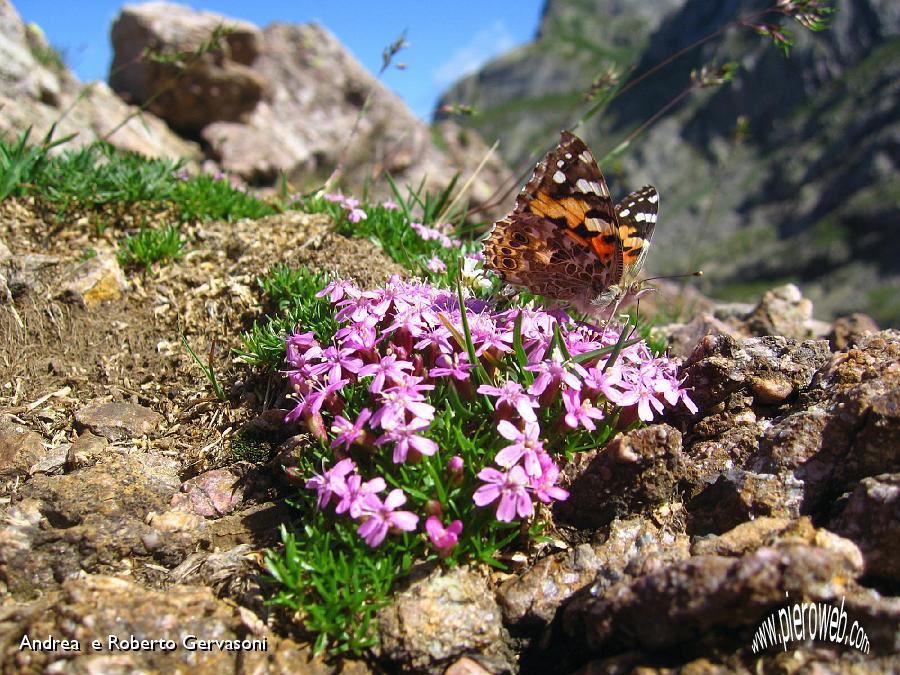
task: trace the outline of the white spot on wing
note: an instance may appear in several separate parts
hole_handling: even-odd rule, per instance
[[[560,170],[565,164],[566,163],[562,160],[558,160],[557,162],[557,166]]]
[[[571,153],[567,152],[564,155],[565,159],[570,160],[572,159],[572,157]]]
[[[558,184],[564,183],[566,179],[565,174],[561,171],[556,171],[552,177],[554,182]]]
[[[579,158],[586,163],[590,163],[594,160],[590,152],[585,150],[580,153]]]
[[[589,181],[584,178],[579,178],[576,184],[576,188],[583,193],[591,193],[603,196],[602,195],[601,186],[595,181]]]
[[[626,208],[620,211],[619,214],[620,217],[626,217],[630,214],[630,210]]]
[[[654,194],[647,199],[651,203],[657,203],[659,198],[658,194]]]

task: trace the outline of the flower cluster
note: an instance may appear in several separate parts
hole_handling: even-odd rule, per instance
[[[379,546],[389,532],[416,530],[419,519],[412,511],[397,511],[410,497],[428,516],[424,531],[439,556],[447,555],[457,543],[469,516],[492,504],[496,521],[506,522],[533,517],[535,504],[567,499],[568,493],[557,485],[560,471],[556,462],[567,435],[593,433],[599,425],[622,426],[637,418],[649,422],[669,404],[697,409],[676,378],[674,361],[653,356],[642,341],[623,347],[613,364],[608,350],[619,341],[619,335],[575,320],[564,312],[525,308],[500,309],[487,300],[470,297],[460,306],[457,294],[420,282],[393,278],[382,288],[365,291],[344,280],[333,280],[317,295],[330,303],[341,326],[330,345],[322,344],[311,331],[287,337],[288,377],[297,403],[286,420],[303,419],[311,431],[328,443],[338,463],[306,480],[306,487],[316,491],[319,509],[333,504],[335,511],[360,522],[358,532],[370,546]],[[422,485],[404,483],[424,464]],[[472,444],[470,453],[460,452],[461,437]],[[462,517],[446,524],[440,518],[447,512]],[[381,498],[389,483],[397,487]],[[457,436],[445,430],[455,424]]]
[[[451,238],[448,233],[452,231],[452,226],[448,225],[438,225],[433,228],[423,224],[411,221],[410,226],[424,241],[436,240],[443,248],[457,248],[461,245],[461,241],[455,238]]]
[[[407,499],[402,490],[398,489],[392,490],[383,500],[377,495],[386,489],[386,481],[379,477],[363,482],[352,459],[346,458],[338,462],[330,469],[307,480],[305,486],[317,491],[317,507],[321,509],[330,503],[335,503],[335,512],[339,514],[346,513],[352,518],[361,521],[358,532],[370,546],[376,547],[381,544],[390,529],[401,531],[411,531],[416,529],[419,518],[410,511],[396,511]]]
[[[368,218],[368,214],[364,209],[360,208],[360,201],[352,197],[346,196],[341,193],[328,193],[323,196],[326,201],[339,204],[342,208],[348,211],[347,217],[350,222],[357,223]]]

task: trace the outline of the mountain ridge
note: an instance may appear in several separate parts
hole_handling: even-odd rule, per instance
[[[825,317],[865,310],[887,325],[900,325],[900,244],[890,232],[900,230],[900,187],[896,178],[900,101],[895,54],[900,53],[900,9],[885,0],[850,0],[841,3],[828,32],[812,33],[791,22],[796,43],[788,59],[749,27],[736,25],[719,37],[688,52],[620,97],[576,130],[602,158],[690,85],[691,71],[734,60],[741,67],[729,85],[693,92],[632,142],[624,155],[603,167],[615,196],[648,182],[661,191],[661,220],[655,236],[656,251],[647,260],[650,274],[671,274],[702,267],[706,273],[701,289],[725,299],[747,299],[764,287],[784,282],[798,282]],[[629,61],[560,58],[551,23],[589,28],[614,7],[623,12],[639,4],[613,0],[548,1],[536,41],[513,54],[504,56],[447,90],[438,107],[460,103],[474,106],[482,114],[462,120],[490,140],[498,138],[506,160],[522,169],[540,156],[560,128],[570,127],[588,105],[579,99],[590,86],[589,74],[601,75],[610,67],[639,75],[712,32],[768,5],[754,0],[730,0],[713,4],[698,0],[673,2],[640,32],[631,32],[632,45],[641,45],[639,58]],[[546,106],[535,105],[542,95]]]

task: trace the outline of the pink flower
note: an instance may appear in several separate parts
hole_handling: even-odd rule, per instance
[[[352,284],[344,280],[334,279],[327,284],[324,288],[315,294],[316,298],[328,297],[330,303],[334,304],[345,297],[349,289],[353,288]]]
[[[372,413],[368,408],[364,408],[359,414],[355,423],[352,423],[345,418],[339,415],[335,417],[331,430],[336,436],[330,445],[331,449],[342,445],[344,446],[344,452],[349,451],[349,447],[360,439],[365,437],[366,433],[364,427],[365,422],[371,417]]]
[[[426,531],[433,546],[437,549],[440,556],[445,557],[449,554],[451,550],[458,542],[458,538],[463,528],[463,523],[459,520],[454,520],[450,525],[445,528],[438,517],[432,516],[426,520],[425,527]]]
[[[551,459],[543,464],[541,474],[531,478],[530,486],[536,497],[543,503],[549,503],[554,500],[559,501],[563,501],[567,499],[570,494],[565,490],[555,486],[557,480],[559,475],[559,468]]]
[[[336,514],[340,514],[347,512],[351,518],[358,519],[362,513],[362,503],[366,496],[370,494],[376,494],[382,491],[386,488],[386,481],[381,477],[376,477],[363,483],[362,478],[359,474],[353,474],[348,477],[346,481],[346,489],[335,509]]]
[[[631,386],[630,391],[624,392],[618,403],[622,408],[637,404],[639,417],[642,421],[649,422],[655,418],[654,410],[659,414],[665,409],[662,403],[657,397],[653,387],[654,383],[655,368],[642,368],[635,381],[625,384]]]
[[[528,366],[524,369],[538,374],[534,381],[528,388],[528,393],[533,396],[540,396],[551,384],[555,385],[564,382],[569,389],[580,390],[582,383],[576,372],[583,377],[587,374],[583,367],[575,363],[567,364],[555,358],[545,361],[541,361],[534,365]]]
[[[378,363],[370,364],[363,367],[357,373],[359,377],[365,377],[371,375],[375,376],[373,380],[370,384],[369,391],[373,393],[380,393],[384,386],[386,378],[390,378],[393,381],[401,381],[406,375],[405,371],[411,371],[414,365],[408,361],[398,360],[396,356],[392,354],[388,354],[380,359]]]
[[[566,390],[562,395],[565,408],[567,412],[564,419],[567,426],[574,428],[582,426],[591,431],[597,430],[593,420],[600,420],[604,418],[602,411],[594,406],[589,398],[581,399],[578,391],[574,390]]]
[[[399,205],[392,200],[388,199],[381,203],[381,206],[385,209],[390,211],[399,209]]]
[[[447,266],[441,259],[434,255],[427,261],[426,266],[430,271],[434,273],[439,274],[443,273],[447,271]]]
[[[309,389],[304,393],[298,394],[298,405],[285,416],[285,423],[291,423],[305,414],[315,415],[319,413],[325,401],[338,392],[349,382],[348,378],[336,380],[329,378],[327,384],[317,380],[308,380]]]
[[[343,322],[348,320],[356,323],[360,323],[367,319],[371,313],[372,303],[372,294],[367,292],[356,295],[351,295],[347,298],[338,302],[336,306],[342,308],[336,313],[335,318],[339,321]]]
[[[410,511],[396,511],[397,508],[405,503],[407,498],[401,489],[394,489],[387,496],[383,502],[374,494],[366,494],[361,503],[361,518],[365,518],[365,522],[360,525],[357,531],[369,546],[378,548],[390,530],[414,531],[420,518]]]
[[[674,406],[681,400],[692,414],[696,414],[698,411],[696,404],[692,401],[687,390],[680,387],[679,383],[673,376],[668,374],[661,368],[657,376],[652,385],[655,392],[663,396],[669,405]]]
[[[496,455],[495,462],[505,468],[511,467],[524,457],[524,465],[526,473],[530,476],[538,476],[542,472],[538,454],[543,450],[543,444],[539,437],[540,429],[537,422],[526,423],[524,432],[506,420],[501,420],[497,426],[498,433],[505,438],[513,442],[513,444],[505,447]]]
[[[520,465],[516,465],[509,472],[505,473],[489,467],[482,469],[477,477],[486,483],[477,489],[473,496],[473,500],[477,506],[482,507],[495,501],[500,500],[496,513],[497,520],[504,522],[511,522],[517,514],[522,518],[533,516],[533,504],[530,496],[526,488],[529,484],[528,476]]]
[[[306,482],[305,488],[317,490],[317,509],[324,508],[331,500],[333,496],[342,497],[347,491],[346,475],[356,470],[356,466],[352,459],[346,458],[337,463],[330,469],[322,474],[316,474]]]
[[[620,406],[623,395],[622,391],[614,387],[614,385],[619,385],[622,379],[622,368],[617,364],[604,371],[601,366],[595,366],[588,369],[587,374],[584,379],[584,386],[593,393],[600,393],[610,402]]]
[[[422,387],[433,388],[433,385],[421,385],[414,381],[411,386],[407,383],[384,389],[381,393],[383,404],[374,414],[370,422],[373,427],[379,426],[387,431],[403,423],[407,412],[411,414],[413,418],[428,422],[434,419],[435,407],[425,402],[423,395],[416,390]],[[408,380],[418,381],[422,378],[409,377]]]
[[[354,223],[358,223],[362,220],[367,219],[367,213],[363,210],[359,208],[354,208],[349,211],[347,218],[350,222]]]
[[[405,463],[411,450],[416,458],[422,455],[433,456],[438,450],[438,445],[432,440],[415,434],[428,427],[428,422],[416,418],[413,422],[406,424],[401,424],[388,429],[386,433],[376,440],[375,444],[380,446],[387,442],[394,442],[393,463]]]
[[[495,387],[485,384],[478,386],[477,393],[498,397],[497,404],[498,411],[503,407],[514,408],[525,422],[536,422],[537,418],[534,410],[539,404],[524,392],[521,385],[514,381],[508,380],[500,387]]]
[[[430,369],[428,373],[430,377],[450,377],[460,381],[464,381],[469,379],[468,371],[474,368],[474,365],[468,362],[468,357],[463,353],[455,353],[451,356],[441,353],[436,360],[436,366]]]
[[[339,380],[344,369],[351,373],[356,374],[362,368],[363,364],[362,360],[353,356],[355,350],[348,348],[339,348],[331,346],[321,351],[321,356],[322,362],[312,366],[308,369],[310,376],[317,377],[327,372],[329,381]]]

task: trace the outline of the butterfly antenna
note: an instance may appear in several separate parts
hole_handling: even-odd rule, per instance
[[[683,278],[690,277],[700,277],[704,276],[703,270],[698,270],[694,272],[675,275],[671,275],[652,277],[643,280],[643,281],[664,280]]]

